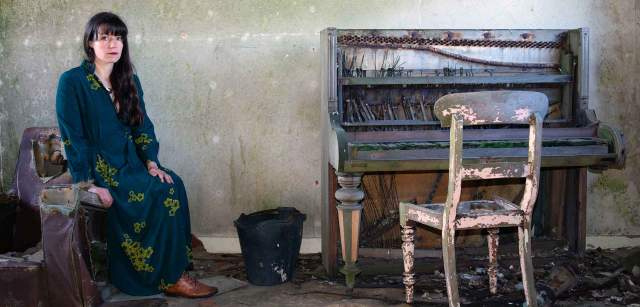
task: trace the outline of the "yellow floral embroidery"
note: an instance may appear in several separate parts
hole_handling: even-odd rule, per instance
[[[128,202],[142,202],[144,199],[144,193],[140,192],[141,193],[136,193],[132,190],[130,190],[128,196],[129,194]]]
[[[186,254],[188,259],[191,260],[193,257],[192,250],[187,244],[186,249]]]
[[[175,191],[173,187],[169,189],[169,194],[172,195],[173,195]]]
[[[152,138],[150,138],[148,134],[144,133],[142,133],[136,138],[134,142],[138,145],[142,144],[141,150],[145,150],[148,148],[148,144],[151,144],[152,140]]]
[[[160,284],[158,287],[158,288],[160,291],[164,291],[168,289],[169,288],[175,284],[169,283],[165,283],[164,279],[161,279]]]
[[[98,90],[101,86],[97,79],[96,78],[93,74],[89,74],[91,75],[87,75],[87,79],[90,83],[92,85],[90,85],[92,90]]]
[[[136,233],[140,233],[142,229],[146,227],[146,223],[143,221],[141,222],[137,222],[133,224],[134,230]]]
[[[136,138],[135,143],[138,144],[149,144],[153,141],[152,140],[149,136],[149,135],[145,133],[142,133]]]
[[[99,156],[97,158],[96,166],[96,170],[98,173],[109,186],[114,187],[116,187],[120,184],[112,177],[117,173],[117,169],[111,166],[103,159]]]
[[[129,258],[133,266],[136,271],[140,271],[153,272],[154,268],[150,265],[146,263],[153,253],[153,248],[151,247],[143,248],[140,242],[134,241],[130,238],[128,234],[124,234],[124,240],[121,245],[125,252],[125,253]]]
[[[67,146],[71,145],[71,141],[68,139],[63,139],[62,142],[63,145]]]
[[[165,207],[169,208],[169,215],[174,217],[176,212],[180,206],[180,204],[179,200],[175,199],[167,198],[166,200],[165,198],[164,205]]]

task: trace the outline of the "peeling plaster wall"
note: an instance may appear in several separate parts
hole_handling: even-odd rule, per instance
[[[282,205],[295,206],[308,215],[304,231],[306,237],[320,237],[320,85],[319,31],[328,26],[345,28],[591,28],[590,105],[602,120],[624,129],[627,139],[627,168],[622,171],[607,171],[602,175],[590,175],[588,223],[590,234],[640,235],[638,117],[640,100],[638,96],[638,6],[638,1],[393,1],[150,1],[0,0],[0,189],[7,191],[12,179],[20,136],[25,127],[55,125],[54,106],[56,83],[60,73],[80,63],[83,26],[90,16],[98,11],[109,10],[121,15],[129,27],[131,54],[144,88],[148,111],[155,123],[161,145],[160,160],[183,177],[189,191],[193,232],[202,236],[235,236],[232,220],[240,214]]]

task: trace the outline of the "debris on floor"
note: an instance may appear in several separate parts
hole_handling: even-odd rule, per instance
[[[640,267],[640,248],[607,250],[596,249],[587,251],[583,256],[576,256],[561,248],[538,253],[534,260],[536,287],[538,291],[538,301],[541,306],[588,304],[594,302],[618,305],[640,304],[640,274],[634,274],[634,267]],[[359,276],[355,292],[351,296],[340,290],[345,282],[339,274],[336,280],[329,279],[324,275],[320,254],[300,255],[292,284],[307,288],[307,283],[324,286],[322,292],[358,300],[377,299],[389,305],[402,304],[403,290],[401,261],[371,258],[360,258],[363,271]],[[489,294],[489,285],[486,267],[488,263],[487,259],[482,257],[460,257],[458,264],[459,285],[463,303],[504,304],[521,305],[524,301],[520,268],[517,255],[500,255],[498,274],[498,293],[494,295]],[[448,302],[441,259],[425,258],[416,260],[417,269],[416,280],[416,304],[437,305]],[[194,275],[205,276],[216,274],[227,276],[246,281],[242,258],[240,254],[209,254],[204,249],[194,250]]]
[[[191,305],[232,306],[239,305],[292,306],[302,302],[309,306],[403,306],[404,286],[402,282],[402,262],[397,259],[361,258],[359,264],[363,271],[358,277],[356,287],[352,293],[347,292],[342,274],[333,279],[328,278],[324,272],[320,254],[304,254],[299,256],[294,277],[291,281],[282,285],[270,287],[259,287],[248,284],[241,254],[210,254],[201,246],[193,248],[193,270],[189,274],[201,280],[213,280],[214,285],[222,280],[233,281],[233,287],[211,298],[196,302],[161,296],[134,302],[140,306],[186,306]],[[562,248],[539,252],[533,259],[539,306],[612,305],[640,306],[640,247],[634,248],[607,250],[595,249],[589,250],[582,256],[574,255]],[[484,255],[478,256],[461,255],[458,259],[458,276],[462,304],[481,305],[507,305],[522,306],[524,298],[520,277],[521,273],[517,255],[508,254],[498,257],[498,294],[490,295],[487,271],[488,261]],[[441,258],[418,258],[416,264],[415,306],[446,306],[447,296]],[[0,255],[0,259],[15,261],[32,261],[40,256],[38,246],[22,253],[11,252]],[[119,306],[126,303],[116,289],[109,289],[106,294],[113,297],[107,306]]]

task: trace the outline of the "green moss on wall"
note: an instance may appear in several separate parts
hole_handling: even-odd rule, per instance
[[[620,178],[611,177],[603,173],[591,186],[591,191],[593,192],[597,191],[602,192],[607,192],[611,193],[622,194],[626,192],[627,188],[627,183]]]
[[[590,186],[590,192],[601,194],[609,197],[603,197],[604,200],[611,200],[612,204],[602,204],[603,208],[609,207],[614,209],[615,213],[631,225],[638,226],[640,225],[640,216],[637,211],[640,207],[640,199],[634,199],[628,191],[628,182],[618,177],[614,177],[610,176],[605,173],[599,176]]]

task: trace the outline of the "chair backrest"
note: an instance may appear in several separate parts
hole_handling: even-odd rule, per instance
[[[451,127],[450,138],[449,188],[448,192],[446,210],[455,209],[459,203],[462,180],[470,180],[526,177],[525,190],[521,203],[521,209],[530,217],[537,194],[541,154],[541,139],[542,122],[548,108],[548,98],[543,93],[526,91],[484,91],[480,92],[457,93],[445,95],[436,101],[434,108],[436,115],[441,121],[443,127]],[[462,158],[463,154],[463,125],[490,125],[493,124],[529,124],[528,158],[526,162],[503,162],[468,164],[463,164]],[[450,218],[456,215],[445,214]]]
[[[546,95],[540,92],[524,91],[484,91],[480,92],[457,93],[445,95],[436,101],[434,110],[443,127],[449,127],[451,123],[452,114],[459,114],[463,120],[465,125],[510,124],[528,124],[530,114],[537,113],[543,117],[546,115],[548,106],[548,99]]]

